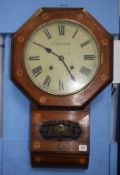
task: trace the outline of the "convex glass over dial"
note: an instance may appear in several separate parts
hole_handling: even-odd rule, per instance
[[[31,35],[26,43],[24,53],[24,63],[26,71],[28,75],[31,80],[37,87],[46,92],[55,95],[68,95],[76,93],[84,89],[93,81],[96,74],[99,68],[100,60],[100,54],[99,45],[94,37],[87,28],[80,24],[73,21],[67,20],[58,20],[56,21],[52,21],[38,27]]]

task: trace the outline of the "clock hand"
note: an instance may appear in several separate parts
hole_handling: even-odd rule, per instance
[[[52,51],[52,49],[46,47],[41,44],[34,42],[32,43],[36,45],[37,45],[45,49],[47,51],[45,52],[51,53],[57,57],[59,58],[59,55],[58,55]]]
[[[49,48],[45,47],[41,44],[37,43],[33,41],[32,43],[39,46],[43,48],[49,53],[51,53],[53,51]]]
[[[63,62],[64,65],[68,71],[70,75],[72,80],[75,80],[75,78],[72,74],[64,60],[64,57],[63,56],[59,56],[59,60]]]
[[[47,52],[52,54],[59,58],[59,61],[63,61],[62,62],[66,68],[68,72],[71,77],[72,80],[75,80],[75,78],[72,74],[64,60],[64,57],[62,56],[57,55],[56,53],[52,51],[52,49],[46,47],[41,44],[37,43],[33,41],[33,44],[37,45],[45,49],[46,51]]]

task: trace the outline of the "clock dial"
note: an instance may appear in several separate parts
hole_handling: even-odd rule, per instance
[[[58,20],[56,21],[52,21],[38,27],[30,36],[26,43],[24,51],[24,63],[26,71],[28,75],[31,80],[37,87],[46,92],[55,95],[68,95],[76,93],[83,90],[85,88],[93,81],[95,76],[98,71],[100,63],[100,50],[96,40],[93,35],[89,31],[89,30],[82,25],[73,21],[67,20]]]

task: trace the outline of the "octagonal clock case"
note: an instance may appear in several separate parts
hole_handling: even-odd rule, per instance
[[[89,157],[89,107],[88,105],[92,99],[100,93],[112,80],[112,63],[113,55],[112,51],[113,47],[113,40],[111,36],[85,9],[53,8],[43,8],[36,12],[13,36],[12,49],[12,78],[14,82],[26,95],[32,102],[32,117],[31,140],[31,158],[33,166],[79,166],[84,168],[88,167]]]

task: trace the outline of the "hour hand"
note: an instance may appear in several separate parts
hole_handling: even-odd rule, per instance
[[[32,43],[40,47],[41,47],[46,50],[46,52],[50,53],[54,55],[58,58],[61,57],[59,55],[52,51],[52,49],[48,48],[41,44],[37,43],[33,41]]]
[[[47,51],[45,52],[52,53],[52,50],[51,49],[46,47],[41,44],[37,43],[33,41],[32,43],[41,47],[45,49]]]

